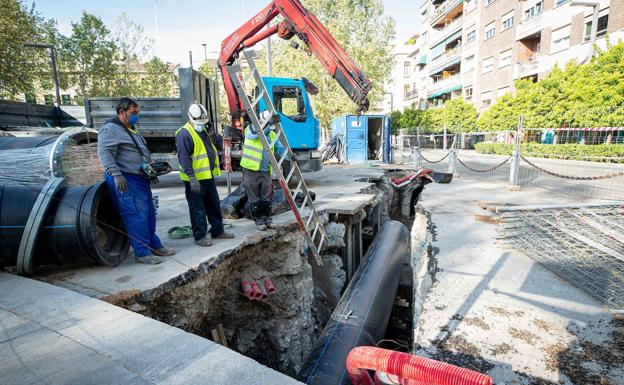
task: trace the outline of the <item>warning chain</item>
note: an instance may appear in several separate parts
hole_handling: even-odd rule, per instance
[[[615,178],[616,177],[620,177],[624,176],[624,171],[615,173],[598,176],[581,177],[579,176],[572,176],[555,173],[538,166],[523,156],[519,156],[528,164],[532,167],[536,169],[549,175],[561,178],[572,180],[599,180]]]
[[[423,153],[419,151],[419,153],[420,157],[428,163],[439,163],[446,159],[450,154],[450,152],[449,152],[443,157],[440,160],[436,161],[431,161],[426,158],[421,154]]]
[[[481,173],[491,172],[501,167],[507,163],[508,161],[509,163],[510,158],[505,159],[504,161],[490,168],[482,170],[475,169],[469,166],[461,160],[462,159],[457,158],[457,161],[466,168],[471,171]]]

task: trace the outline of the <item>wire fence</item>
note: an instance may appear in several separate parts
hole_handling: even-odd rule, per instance
[[[512,207],[502,214],[504,222],[497,228],[503,243],[507,243],[540,263],[565,280],[580,288],[612,309],[621,312],[624,308],[624,206],[617,204],[607,204],[600,206],[585,206],[570,208],[563,207],[523,209],[517,210]]]

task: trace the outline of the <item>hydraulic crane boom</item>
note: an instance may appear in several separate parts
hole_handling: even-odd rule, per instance
[[[274,0],[262,10],[224,40],[222,44],[219,60],[225,88],[232,117],[232,126],[241,129],[240,121],[242,105],[226,67],[235,60],[243,49],[250,47],[272,35],[277,33],[279,37],[287,40],[296,35],[309,49],[333,78],[338,82],[348,95],[359,107],[359,111],[366,111],[369,106],[367,95],[372,86],[369,80],[315,16],[307,11],[298,0]],[[280,14],[283,20],[272,27],[261,31],[265,26]]]

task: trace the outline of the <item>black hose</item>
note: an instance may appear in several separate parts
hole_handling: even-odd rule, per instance
[[[299,380],[308,384],[327,385],[349,383],[345,367],[346,358],[351,349],[357,346],[374,345],[384,336],[389,320],[399,282],[399,277],[403,262],[410,251],[410,234],[406,226],[396,221],[388,221],[382,227],[366,254],[316,343],[302,370],[298,376]]]

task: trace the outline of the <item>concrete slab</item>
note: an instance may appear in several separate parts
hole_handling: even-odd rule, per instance
[[[59,287],[21,277],[0,273],[0,292],[11,294],[0,297],[0,364],[1,382],[9,384],[61,384],[78,383],[101,384],[169,384],[192,383],[221,384],[239,383],[262,384],[297,384],[297,381],[265,367],[250,359],[205,339],[135,313]],[[51,298],[50,306],[57,309],[50,319],[42,304]]]
[[[432,244],[434,254],[430,269],[435,271],[434,282],[425,300],[422,313],[415,329],[415,353],[491,374],[496,384],[624,384],[622,337],[624,330],[623,319],[612,316],[607,310],[581,290],[562,280],[523,254],[513,249],[502,249],[496,246],[495,224],[475,220],[475,214],[491,214],[478,207],[480,201],[522,204],[541,204],[579,202],[577,197],[557,194],[537,188],[526,188],[518,192],[508,192],[505,184],[457,177],[450,185],[431,184],[425,188],[420,204],[430,213],[436,236]]]
[[[208,269],[229,257],[238,248],[275,236],[276,231],[286,232],[296,229],[294,217],[290,211],[277,215],[274,219],[275,224],[281,227],[280,230],[264,232],[258,231],[252,221],[244,219],[230,221],[232,225],[231,231],[238,236],[234,239],[214,241],[214,245],[206,248],[195,245],[192,239],[175,240],[167,239],[167,230],[174,226],[190,225],[190,221],[182,183],[177,174],[173,173],[161,178],[161,183],[153,188],[153,193],[159,197],[159,206],[157,218],[157,232],[165,244],[176,249],[177,253],[161,265],[149,266],[135,263],[132,257],[115,267],[93,266],[73,266],[42,273],[38,279],[97,298],[120,293],[145,292],[152,290],[164,290],[163,285],[172,280],[185,280],[185,274],[193,274],[194,269],[200,268]],[[354,204],[350,201],[337,202],[333,194],[340,192],[344,198],[360,193],[372,185],[368,180],[380,178],[384,173],[383,169],[376,167],[354,166],[327,166],[321,171],[304,175],[309,188],[316,193],[317,208],[322,209],[329,205],[335,210],[349,209]],[[220,198],[227,196],[226,179],[222,176],[217,181]],[[233,173],[232,177],[233,189],[243,181],[240,173]]]

